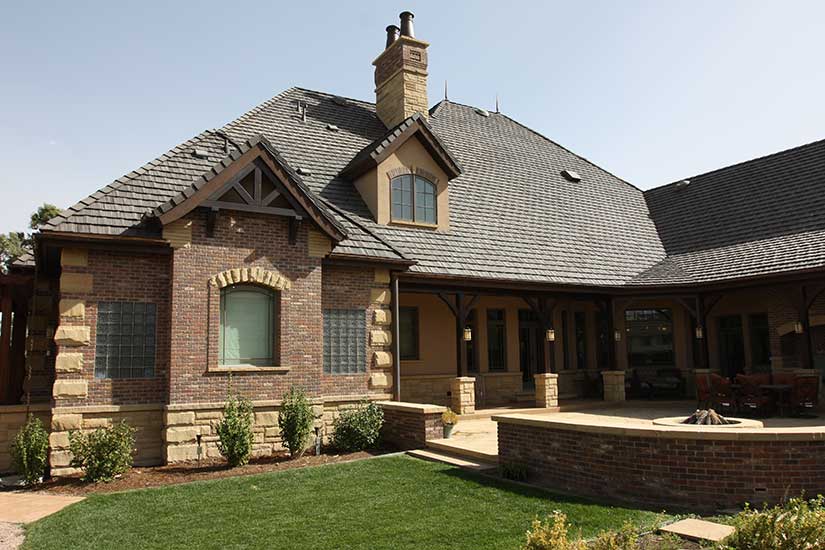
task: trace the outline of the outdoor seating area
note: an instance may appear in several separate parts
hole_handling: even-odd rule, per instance
[[[700,373],[696,375],[696,385],[698,408],[711,408],[725,415],[753,416],[763,418],[773,416],[816,416],[819,403],[819,376],[815,374],[803,374],[791,372],[739,374],[732,378],[725,377],[715,373]]]

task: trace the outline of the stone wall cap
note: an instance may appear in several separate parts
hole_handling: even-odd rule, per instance
[[[640,425],[624,426],[609,422],[592,420],[585,422],[578,418],[554,418],[544,416],[516,413],[492,416],[492,420],[500,423],[522,425],[587,433],[595,433],[661,439],[720,440],[751,441],[825,441],[825,426],[778,428],[732,428],[697,426],[693,425],[679,426]]]
[[[406,402],[390,401],[379,401],[376,403],[384,409],[401,411],[416,412],[423,414],[438,413],[442,413],[446,411],[446,407],[437,405]]]

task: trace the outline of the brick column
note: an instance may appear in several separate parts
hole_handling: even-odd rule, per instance
[[[622,402],[626,400],[625,391],[625,371],[603,371],[602,374],[603,378],[604,396],[604,400],[610,402]]]
[[[535,381],[536,407],[541,408],[558,407],[558,374],[550,373],[534,375]]]
[[[475,394],[474,390],[475,378],[471,377],[457,377],[452,380],[451,384],[452,410],[459,415],[464,414],[471,414],[475,412]]]

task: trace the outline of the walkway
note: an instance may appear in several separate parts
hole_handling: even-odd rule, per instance
[[[29,523],[55,513],[72,504],[83,500],[83,497],[53,495],[41,492],[17,491],[2,491],[0,495],[0,522],[9,523]]]

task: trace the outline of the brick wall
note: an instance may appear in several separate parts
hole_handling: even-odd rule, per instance
[[[564,429],[498,422],[499,462],[526,465],[535,479],[550,487],[579,495],[672,509],[688,509],[694,512],[712,511],[732,507],[745,503],[776,502],[788,496],[821,494],[825,482],[825,441],[793,434],[785,440],[714,440],[672,437],[642,436],[619,435],[589,430]]]
[[[424,447],[427,441],[433,439],[439,439],[443,437],[443,425],[441,416],[446,408],[439,406],[425,405],[397,402],[382,402],[381,404],[384,414],[384,423],[382,429],[382,439],[387,442],[401,449],[410,449]]]
[[[262,215],[223,212],[218,218],[213,237],[206,237],[206,214],[196,210],[186,218],[192,222],[192,242],[190,246],[176,249],[173,260],[172,291],[172,360],[169,403],[221,402],[226,398],[228,373],[214,371],[218,366],[217,346],[220,314],[220,293],[210,282],[210,278],[227,270],[246,267],[260,267],[266,270],[275,270],[290,281],[290,288],[280,291],[279,339],[277,363],[282,367],[289,367],[288,372],[234,372],[232,384],[236,391],[254,400],[280,399],[292,384],[302,387],[312,396],[319,396],[321,391],[322,335],[321,289],[322,273],[321,259],[308,256],[308,223],[299,228],[295,245],[288,242],[288,218]]]

